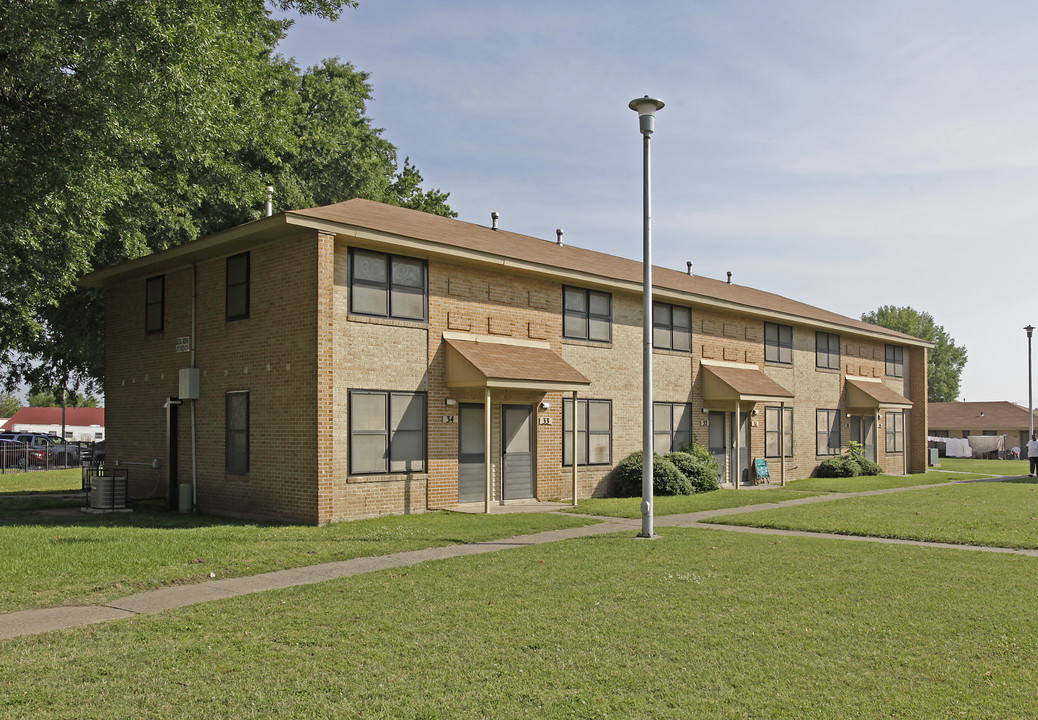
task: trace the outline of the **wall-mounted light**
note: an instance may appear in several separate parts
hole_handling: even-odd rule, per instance
[[[446,398],[444,402],[446,406],[452,406],[457,405],[457,400],[452,398]]]
[[[758,415],[758,409],[754,408],[756,409],[753,409],[751,414],[754,416]]]
[[[540,404],[540,408],[543,410],[549,410],[551,406],[550,402],[546,401],[542,401]]]
[[[703,407],[702,409],[701,407],[701,412],[705,414],[709,412],[709,410],[707,407]]]

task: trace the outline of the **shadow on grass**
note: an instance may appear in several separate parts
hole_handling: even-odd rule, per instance
[[[1002,480],[1003,483],[1010,484],[1038,484],[1038,478],[1027,477],[1023,477],[1009,478]]]
[[[86,506],[85,493],[53,492],[32,492],[0,497],[0,527],[52,526],[99,527],[119,527],[175,530],[219,526],[282,527],[283,523],[238,520],[200,514],[183,514],[169,509],[164,502],[151,500],[131,502],[129,508],[133,512],[88,513],[80,510]]]

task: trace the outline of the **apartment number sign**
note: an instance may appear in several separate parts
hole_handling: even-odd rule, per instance
[[[176,352],[181,353],[190,352],[190,336],[185,336],[176,338]]]

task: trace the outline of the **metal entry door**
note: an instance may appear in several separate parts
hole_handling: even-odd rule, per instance
[[[503,456],[502,460],[503,500],[534,498],[534,471],[532,407],[527,405],[502,405]]]
[[[851,440],[862,444],[864,457],[869,460],[876,461],[875,421],[875,417],[871,415],[853,416],[850,418],[851,432]]]
[[[484,406],[480,404],[460,404],[459,409],[459,454],[458,477],[458,503],[485,502],[485,429]]]
[[[739,483],[749,483],[750,450],[749,443],[750,438],[749,427],[749,413],[739,413],[739,457],[734,466],[737,470],[737,474],[733,473],[729,481],[735,483],[737,477]],[[729,413],[731,435],[729,446],[734,452],[735,442],[735,413]]]
[[[727,448],[725,442],[725,413],[712,411],[709,415],[708,440],[708,448],[711,455],[718,464],[719,469],[718,478],[719,482],[723,483],[727,482]]]

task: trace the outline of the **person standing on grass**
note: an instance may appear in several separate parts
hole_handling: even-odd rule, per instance
[[[1036,472],[1038,472],[1038,434],[1032,434],[1030,442],[1027,443],[1027,452],[1030,464],[1029,469],[1029,477],[1036,477]]]

